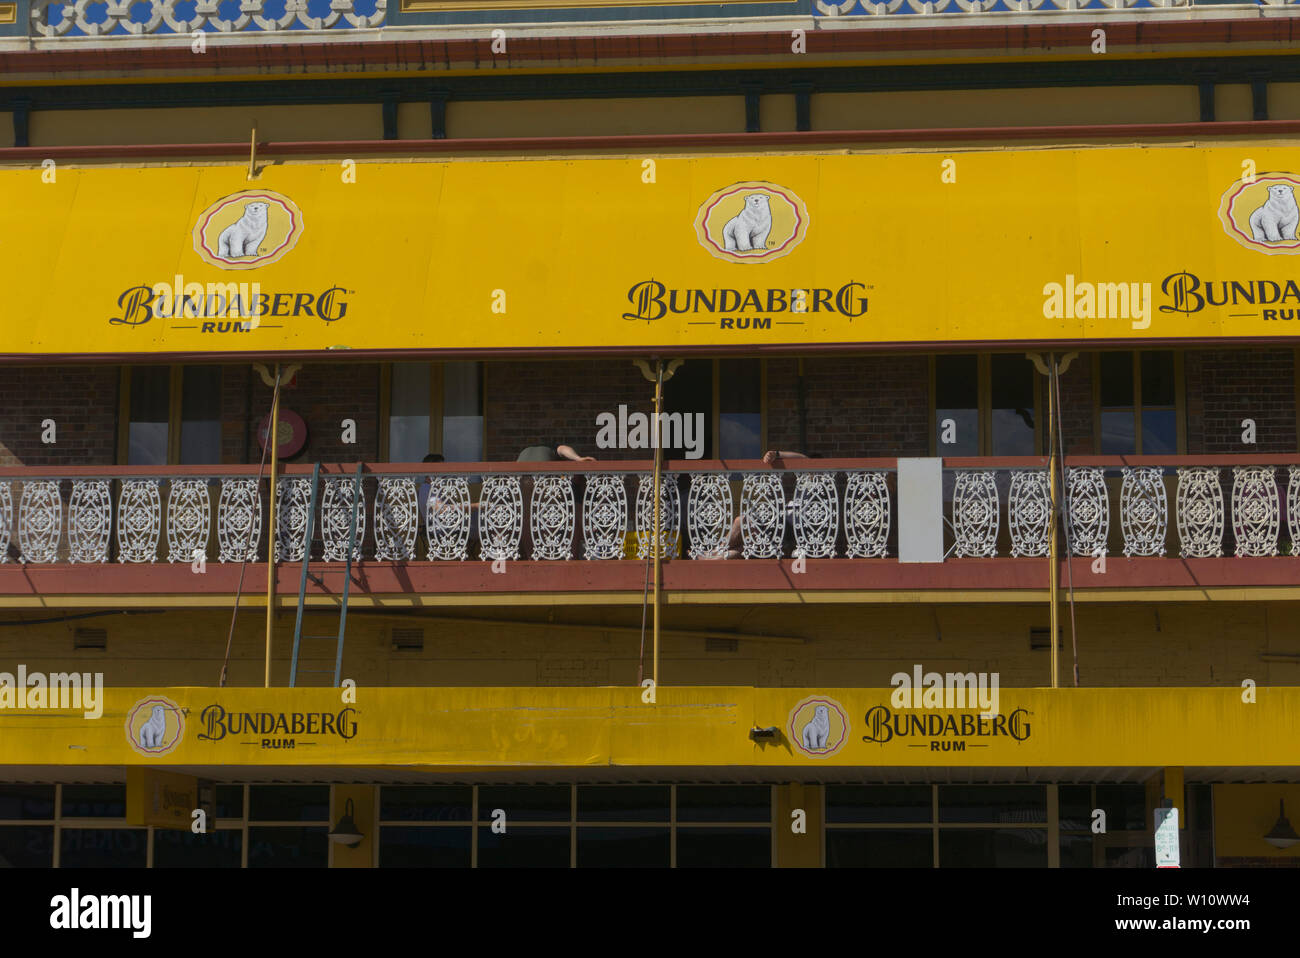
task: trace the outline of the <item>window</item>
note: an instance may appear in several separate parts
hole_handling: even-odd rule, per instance
[[[1182,383],[1181,357],[1171,351],[1102,352],[1094,357],[1095,428],[1097,448],[1102,455],[1142,454],[1146,455],[1177,454],[1183,446]]]
[[[484,447],[484,417],[483,412],[484,378],[483,364],[475,362],[448,362],[444,363],[396,363],[387,370],[387,387],[384,391],[387,407],[386,417],[388,458],[390,462],[421,462],[429,452],[441,453],[448,462],[476,462],[482,460]]]
[[[717,364],[717,399],[718,433],[717,457],[721,459],[760,459],[764,453],[763,420],[763,369],[761,360],[743,360],[719,360]]]
[[[1037,454],[1040,446],[1038,423],[1039,378],[1033,365],[1023,353],[1008,354],[935,356],[932,365],[934,450],[939,456],[1031,456]]]
[[[141,366],[123,368],[121,386],[125,428],[118,459],[129,465],[211,464],[221,462],[221,402],[222,366]]]

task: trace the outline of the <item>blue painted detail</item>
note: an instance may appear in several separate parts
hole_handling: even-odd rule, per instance
[[[0,24],[0,36],[26,36],[28,31],[27,25],[29,16],[29,0],[17,0],[17,12],[16,21],[11,24]]]
[[[732,19],[774,17],[812,16],[813,0],[777,0],[765,3],[656,5],[652,6],[590,6],[571,8],[541,9],[500,9],[464,11],[404,13],[400,8],[401,0],[390,0],[386,20],[393,25],[436,25],[514,23],[518,24],[574,22],[637,21],[700,19]]]

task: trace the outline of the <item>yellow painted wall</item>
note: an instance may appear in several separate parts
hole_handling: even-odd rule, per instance
[[[450,102],[447,107],[447,132],[449,137],[498,137],[743,132],[745,127],[744,98],[736,96],[713,97],[615,98],[534,101]]]
[[[1218,122],[1252,121],[1253,117],[1253,102],[1251,85],[1246,84],[1223,84],[1215,87],[1215,117]]]
[[[1286,802],[1286,814],[1295,830],[1300,834],[1300,784],[1215,784],[1213,788],[1215,851],[1216,858],[1265,858],[1293,861],[1300,866],[1300,843],[1282,851],[1264,841],[1262,836],[1271,831],[1279,816],[1279,800]]]
[[[1047,649],[1030,651],[1029,630],[1048,623],[1042,606],[896,606],[765,607],[759,614],[749,607],[666,607],[663,620],[662,680],[669,685],[823,686],[884,687],[894,673],[919,664],[932,671],[998,671],[1003,688],[1049,685]],[[350,615],[343,674],[366,686],[588,686],[636,684],[640,608],[556,610],[555,620],[585,627],[545,624],[550,610],[485,608],[453,610],[455,617],[521,619],[530,624],[465,623],[454,618]],[[1292,625],[1295,611],[1284,603],[1162,604],[1157,615],[1149,605],[1080,606],[1077,610],[1081,676],[1087,687],[1180,686],[1237,686],[1248,677],[1260,685],[1300,685],[1300,661],[1261,661],[1262,652],[1300,652]],[[217,685],[230,621],[229,612],[173,610],[151,615],[118,616],[0,629],[0,661],[5,669],[103,671],[107,685]],[[264,617],[250,609],[239,616],[232,652],[230,685],[261,686],[263,679]],[[287,684],[294,618],[292,607],[278,615],[273,643],[273,683]],[[735,652],[707,651],[704,637],[677,635],[679,631],[713,631],[720,635],[759,633],[805,641],[790,644],[741,639]],[[109,644],[105,652],[73,652],[76,627],[106,628]],[[302,668],[333,668],[334,643],[320,640],[307,646]],[[423,651],[393,651],[392,627],[423,627]],[[304,621],[304,632],[321,635],[337,629],[336,615],[311,612]],[[1061,665],[1061,683],[1070,683],[1071,653],[1068,623]],[[47,614],[10,612],[8,618],[40,619]]]
[[[0,148],[8,148],[14,145],[12,114],[4,112],[0,112]]]
[[[1300,83],[1270,83],[1268,89],[1269,118],[1274,120],[1295,119],[1300,119]]]
[[[962,127],[1191,122],[1199,121],[1199,101],[1197,88],[1190,86],[1116,87],[1027,89],[1010,92],[975,90],[813,94],[811,122],[815,130]]]
[[[259,141],[382,139],[382,115],[380,105],[331,104],[315,105],[184,108],[165,108],[138,110],[33,111],[30,123],[30,138],[32,146],[67,145],[248,142],[251,129],[256,123]]]

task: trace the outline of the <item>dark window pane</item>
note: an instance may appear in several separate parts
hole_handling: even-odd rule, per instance
[[[1122,455],[1136,453],[1135,418],[1132,410],[1102,411],[1101,416],[1101,455]]]
[[[597,827],[578,828],[577,837],[577,867],[669,867],[671,863],[670,851],[671,837],[669,828]]]
[[[216,830],[201,834],[195,834],[187,830],[154,829],[154,867],[201,868],[241,868],[242,832],[237,830]]]
[[[1045,787],[1040,785],[974,786],[954,786],[940,785],[938,797],[940,822],[1016,823],[1047,822]]]
[[[1177,415],[1175,410],[1152,410],[1144,409],[1142,413],[1142,437],[1143,453],[1148,455],[1165,454],[1177,454]]]
[[[380,793],[380,821],[469,821],[471,817],[472,788],[468,786],[382,786]]]
[[[1062,831],[1089,831],[1091,827],[1091,819],[1093,806],[1091,785],[1061,785],[1058,789],[1058,803],[1060,827]]]
[[[186,366],[182,374],[181,447],[181,464],[208,464],[221,462],[221,392],[222,370],[220,366]]]
[[[68,868],[89,867],[147,867],[147,832],[144,828],[128,829],[93,829],[65,828],[61,830],[60,851],[60,867]]]
[[[119,818],[125,817],[125,785],[64,785],[62,789],[62,816],[84,818],[90,817]]]
[[[1143,352],[1139,354],[1141,381],[1142,405],[1174,405],[1176,400],[1175,365],[1173,352]]]
[[[222,785],[218,784],[215,788],[216,814],[218,818],[243,818],[243,795],[244,789],[242,785]]]
[[[703,454],[705,458],[716,457],[713,433],[713,365],[710,359],[693,359],[685,362],[664,385],[663,399],[664,411],[670,414],[680,414],[684,433],[687,417],[690,416],[693,429],[697,413],[702,416],[704,428]],[[685,457],[687,450],[684,446],[664,447],[663,459],[679,459]],[[649,414],[653,412],[652,401],[641,406],[633,404],[628,412],[639,411]],[[698,450],[699,442],[693,431],[692,440]],[[642,457],[644,452],[632,452],[633,456]],[[649,396],[652,400],[653,389],[651,385]]]
[[[399,363],[392,366],[390,384],[389,437],[389,462],[420,462],[429,451],[429,433],[431,384],[429,364],[425,363]]]
[[[992,442],[992,454],[996,456],[1034,455],[1034,436],[1035,410],[1034,399],[1036,370],[1030,361],[1022,356],[996,355],[991,357]]]
[[[669,822],[670,786],[578,786],[577,815],[579,821]]]
[[[483,452],[482,378],[482,364],[475,362],[448,362],[443,365],[444,386],[443,407],[443,456],[450,462],[481,461]]]
[[[128,464],[151,465],[167,463],[170,398],[170,368],[151,366],[133,368],[130,373],[130,420],[128,434]]]
[[[379,867],[471,867],[471,827],[448,827],[386,826],[379,829]]]
[[[250,789],[250,821],[329,821],[329,786],[319,785],[252,785]]]
[[[719,457],[723,459],[755,459],[762,457],[761,415],[757,413],[721,413],[719,420]],[[693,442],[700,442],[696,437],[702,434],[697,430],[693,430],[691,434]],[[702,452],[702,447],[697,446],[695,451]],[[683,422],[683,429],[687,428]]]
[[[1123,847],[1112,846],[1104,849],[1103,856],[1103,867],[1112,868],[1125,868],[1148,869],[1155,867],[1153,848],[1145,846]]]
[[[1,784],[0,789],[0,820],[31,819],[53,819],[55,789],[54,785],[21,785]]]
[[[1097,807],[1105,811],[1107,818],[1107,831],[1146,830],[1154,827],[1154,822],[1147,817],[1145,785],[1137,784],[1098,784],[1096,788]]]
[[[769,828],[679,827],[676,833],[677,847],[677,867],[771,867],[771,837]]]
[[[248,867],[328,868],[328,827],[249,827],[249,848]]]
[[[1106,352],[1099,355],[1100,375],[1100,388],[1099,393],[1101,408],[1115,408],[1132,407],[1134,403],[1133,373],[1133,354],[1129,352]]]
[[[1085,835],[1070,835],[1062,834],[1060,838],[1060,868],[1093,868],[1093,840],[1091,834]]]
[[[1046,868],[1048,862],[1046,829],[941,829],[939,837],[940,867],[979,867],[983,868],[1030,867]]]
[[[24,826],[0,826],[0,868],[13,867],[20,868],[53,867],[53,855],[54,830],[52,825],[46,826],[22,825]]]
[[[570,866],[570,830],[566,827],[508,827],[505,834],[492,833],[490,826],[480,826],[478,830],[478,867],[540,867],[563,868]]]
[[[858,822],[881,823],[929,823],[932,819],[932,794],[930,786],[848,786],[828,785],[826,789],[826,819],[828,823],[854,823]]]
[[[715,785],[683,785],[677,787],[677,821],[682,822],[716,822],[771,823],[771,788],[766,785],[749,786]]]
[[[931,828],[902,830],[866,829],[828,829],[826,833],[827,850],[826,861],[828,867],[923,868],[933,868],[933,836]]]
[[[569,821],[571,805],[570,787],[566,785],[547,785],[543,786],[481,786],[479,792],[478,816],[480,821],[491,821],[493,810],[500,808],[505,812],[507,824],[514,821]]]
[[[719,360],[719,458],[757,458],[762,455],[761,440],[761,360]],[[708,410],[701,410],[707,418]]]
[[[978,415],[979,395],[978,358],[974,356],[937,356],[935,360],[935,395],[937,451],[939,456],[962,456],[979,455]],[[952,419],[955,425],[955,442],[946,444],[944,420]]]

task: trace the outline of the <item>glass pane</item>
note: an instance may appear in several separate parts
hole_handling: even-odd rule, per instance
[[[478,813],[479,821],[490,821],[494,809],[500,808],[505,812],[507,824],[512,821],[569,821],[571,804],[570,787],[566,785],[549,785],[545,786],[480,786]]]
[[[539,867],[564,868],[570,866],[570,831],[568,827],[539,827],[509,828],[505,834],[493,833],[490,826],[480,826],[478,830],[478,867]]]
[[[379,829],[379,867],[470,867],[472,859],[471,852],[472,831],[470,827],[450,827],[386,826]]]
[[[147,832],[145,828],[99,829],[63,828],[60,834],[60,868],[78,868],[147,867]]]
[[[1058,789],[1058,801],[1060,830],[1065,831],[1090,831],[1093,805],[1090,785],[1061,785]]]
[[[771,843],[770,828],[700,827],[679,827],[676,833],[677,847],[677,867],[771,867]]]
[[[1133,411],[1129,409],[1120,411],[1102,411],[1101,416],[1101,455],[1122,455],[1136,453],[1135,419]]]
[[[128,465],[155,465],[167,463],[168,432],[170,393],[170,368],[151,366],[131,368],[130,373],[130,420],[128,432]]]
[[[761,457],[763,453],[761,442],[761,415],[757,413],[721,413],[719,421],[719,456],[723,459],[756,459]]]
[[[589,827],[577,829],[577,867],[669,867],[671,863],[671,835],[668,828],[640,827]]]
[[[1139,354],[1140,360],[1142,405],[1174,405],[1176,401],[1175,362],[1173,352],[1164,351],[1160,352],[1143,352]]]
[[[1142,439],[1143,453],[1152,455],[1161,454],[1177,454],[1177,432],[1176,411],[1172,409],[1162,410],[1144,409],[1142,413]]]
[[[255,867],[324,868],[328,866],[328,829],[324,827],[262,827],[249,827],[249,845],[248,866]]]
[[[220,818],[243,818],[243,794],[244,790],[242,785],[215,785],[216,816]]]
[[[429,451],[429,440],[431,383],[429,366],[425,363],[400,363],[392,365],[390,392],[389,432],[389,461],[419,463]]]
[[[1143,846],[1126,847],[1116,846],[1106,847],[1103,851],[1103,867],[1112,868],[1125,868],[1148,869],[1155,867],[1153,847]]]
[[[691,431],[691,454],[700,453],[703,458],[720,456],[713,435],[713,364],[710,359],[689,360],[679,367],[672,378],[664,383],[663,404],[665,413],[680,415],[682,422],[683,446],[664,447],[663,458],[668,459],[684,459],[688,451],[684,442],[684,434],[688,425]],[[639,411],[648,414],[653,412],[653,385],[647,395],[650,401],[645,403],[633,402],[629,407],[629,413]],[[627,454],[634,458],[645,458],[648,451],[635,451]],[[695,428],[698,423],[703,423],[703,439]],[[728,410],[742,415],[746,410]],[[670,433],[670,440],[678,438]],[[653,450],[649,450],[649,457],[653,457]],[[747,412],[758,412],[757,407]]]
[[[472,787],[468,786],[382,786],[380,794],[380,821],[469,821],[471,817]]]
[[[715,785],[683,785],[677,787],[677,821],[682,822],[714,822],[771,823],[771,788],[766,785],[749,786]]]
[[[67,817],[85,818],[90,817],[121,818],[125,816],[125,785],[64,785],[62,789],[62,816]]]
[[[1106,352],[1099,355],[1100,376],[1099,391],[1100,404],[1102,408],[1132,407],[1134,400],[1133,377],[1133,354],[1129,352]]]
[[[220,366],[188,366],[183,368],[182,377],[181,444],[181,464],[208,464],[221,462],[221,392],[222,370]]]
[[[444,384],[443,407],[443,453],[445,460],[453,462],[477,462],[483,459],[482,364],[475,362],[447,362],[443,368]]]
[[[930,786],[844,786],[828,785],[826,789],[826,819],[829,823],[852,822],[889,823],[929,823],[932,819],[932,792]]]
[[[1045,868],[1047,864],[1047,829],[941,829],[939,837],[940,867],[1032,867]]]
[[[194,834],[187,830],[154,829],[154,867],[201,868],[241,868],[243,834],[238,830],[217,830],[202,834]]]
[[[978,379],[978,358],[974,356],[938,356],[935,360],[935,412],[936,447],[940,456],[973,456],[979,454],[978,411],[979,398]],[[952,420],[952,426],[945,426],[945,420]]]
[[[1062,834],[1060,838],[1060,868],[1093,868],[1093,842],[1091,834]]]
[[[1035,378],[1038,374],[1030,361],[1022,356],[1006,355],[991,356],[992,454],[996,456],[1025,456],[1034,454],[1035,394]]]
[[[249,820],[254,821],[329,821],[329,786],[319,785],[252,785],[250,789],[250,809]]]
[[[763,452],[761,445],[761,360],[719,360],[719,457],[724,459],[733,458],[760,458]]]
[[[55,789],[53,785],[18,785],[2,784],[0,788],[0,820],[37,819],[53,819]]]
[[[954,786],[940,785],[938,797],[940,822],[1004,823],[1017,822],[1047,822],[1045,786],[1038,785],[974,786]]]
[[[829,829],[826,833],[826,867],[925,868],[933,868],[933,831],[928,828],[901,830],[872,829],[868,830],[846,829]]]
[[[1098,784],[1096,788],[1097,807],[1105,811],[1107,818],[1107,832],[1131,830],[1143,831],[1154,828],[1154,822],[1147,816],[1145,786],[1138,784]]]
[[[671,786],[578,786],[577,811],[578,821],[669,822]]]
[[[53,855],[54,829],[52,825],[44,826],[22,825],[24,826],[0,826],[0,868],[14,867],[18,868],[53,867]]]

